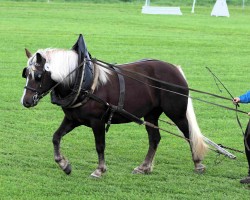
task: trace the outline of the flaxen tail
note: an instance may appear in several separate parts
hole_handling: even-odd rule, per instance
[[[188,98],[188,104],[187,109],[186,116],[188,120],[189,128],[190,142],[192,147],[193,159],[196,160],[203,160],[208,148],[206,144],[203,139],[203,136],[198,125],[192,102],[192,98]],[[187,79],[186,78],[180,66],[177,66],[177,67],[185,79]]]
[[[194,111],[192,103],[192,101],[189,97],[188,101],[188,105],[186,115],[188,120],[190,136],[191,143],[192,147],[193,157],[194,160],[203,160],[204,157],[207,151],[207,146],[203,139],[203,136],[198,125]]]

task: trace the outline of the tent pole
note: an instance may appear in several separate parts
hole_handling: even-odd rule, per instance
[[[194,9],[196,1],[197,0],[193,0],[193,4],[191,13],[194,13]]]

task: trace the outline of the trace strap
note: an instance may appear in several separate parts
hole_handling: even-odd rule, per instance
[[[182,136],[172,132],[165,129],[160,128],[160,127],[153,124],[149,122],[145,121],[130,113],[123,109],[118,109],[118,107],[108,103],[95,95],[91,93],[86,92],[85,95],[94,100],[108,107],[108,109],[110,109],[116,111],[121,115],[126,118],[140,125],[142,125],[147,126],[152,128],[157,129],[175,136],[190,142],[190,139],[186,138]],[[227,156],[232,159],[233,159],[237,158],[232,154],[221,147],[207,138],[203,136],[203,140],[218,150],[217,153],[223,154]]]

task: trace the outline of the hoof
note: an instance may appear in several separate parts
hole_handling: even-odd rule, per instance
[[[65,169],[62,170],[65,172],[65,174],[70,175],[72,170],[71,166],[68,162],[68,164]]]
[[[145,174],[145,172],[141,169],[138,167],[136,167],[132,172],[132,174]]]
[[[105,169],[106,170],[96,169],[91,175],[91,177],[96,178],[101,178],[102,174],[107,170]]]
[[[202,164],[198,164],[195,168],[195,170],[193,170],[197,173],[200,173],[201,174],[205,172],[206,167]]]
[[[70,164],[69,161],[63,158],[64,159],[62,159],[59,161],[57,161],[58,164],[63,171],[68,175],[71,173],[72,169]]]
[[[149,169],[143,169],[139,167],[137,167],[131,172],[134,174],[148,174],[152,171],[149,167]]]
[[[240,180],[240,183],[243,184],[250,184],[250,176],[248,176],[245,178]]]

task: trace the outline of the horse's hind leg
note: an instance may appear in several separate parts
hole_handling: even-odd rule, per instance
[[[173,121],[184,135],[185,137],[188,141],[190,145],[190,147],[192,154],[192,158],[194,163],[195,169],[195,171],[200,173],[205,171],[205,167],[202,163],[202,161],[201,157],[203,156],[199,156],[199,154],[198,150],[194,147],[192,142],[191,141],[190,132],[188,123],[188,119],[185,117],[177,120],[173,120],[172,118]]]
[[[148,133],[149,144],[149,148],[146,156],[144,161],[140,166],[136,167],[133,171],[133,173],[138,173],[142,174],[149,173],[152,171],[153,167],[153,162],[156,151],[161,138],[159,130],[146,126],[146,129]],[[147,121],[157,126],[158,126],[158,120],[161,113],[162,112],[158,110],[154,110],[144,117],[145,121]]]
[[[55,160],[63,171],[68,175],[71,173],[71,166],[68,160],[64,158],[64,157],[60,152],[60,144],[61,138],[76,127],[77,125],[73,122],[69,120],[65,117],[63,121],[57,131],[54,133],[52,143],[53,141],[54,149],[54,158]]]

